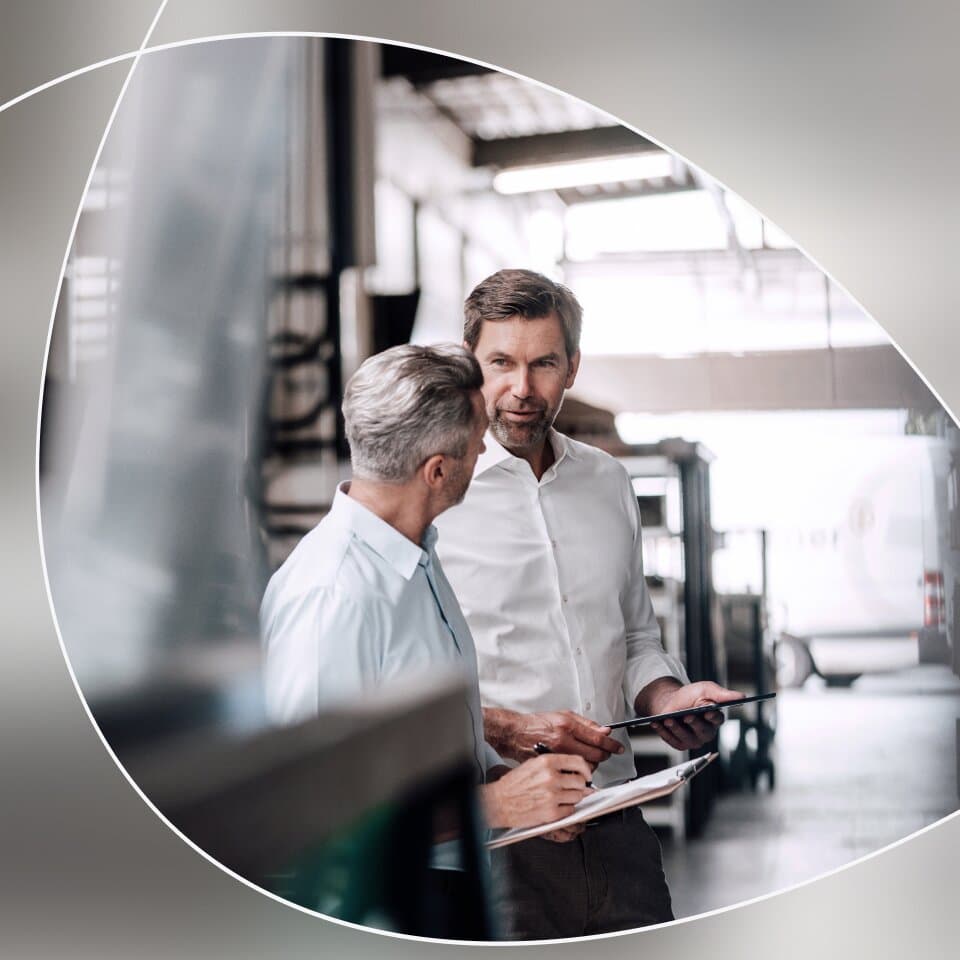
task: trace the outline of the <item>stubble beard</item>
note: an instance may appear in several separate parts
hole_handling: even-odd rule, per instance
[[[544,410],[538,418],[532,422],[520,424],[509,422],[503,419],[499,410],[495,410],[489,421],[489,429],[499,444],[510,451],[524,451],[538,446],[544,443],[554,418],[548,410]]]

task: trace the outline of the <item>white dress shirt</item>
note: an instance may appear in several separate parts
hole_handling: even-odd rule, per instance
[[[468,684],[465,721],[472,730],[478,782],[482,782],[487,769],[503,762],[484,740],[474,646],[470,631],[434,553],[436,530],[429,526],[421,548],[345,493],[346,484],[337,491],[330,513],[302,540],[270,580],[261,605],[261,629],[265,650],[265,684],[268,713],[279,722],[293,722],[316,714],[326,706],[353,700],[408,673],[425,673],[440,663],[462,669]]]
[[[437,518],[438,552],[476,641],[482,705],[529,713],[569,709],[603,724],[635,716],[633,704],[637,693],[651,681],[667,675],[688,683],[682,664],[665,653],[644,578],[639,510],[629,477],[621,464],[605,453],[551,430],[548,438],[557,459],[538,482],[528,462],[512,455],[488,434],[465,500]],[[626,750],[600,765],[594,780],[602,785],[635,776],[628,736],[621,730],[615,734]]]

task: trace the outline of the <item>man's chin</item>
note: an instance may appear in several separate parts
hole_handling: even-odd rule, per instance
[[[490,422],[490,431],[498,442],[507,449],[514,451],[521,451],[536,447],[543,442],[550,426],[542,420],[527,424],[509,423],[501,419],[497,419]]]

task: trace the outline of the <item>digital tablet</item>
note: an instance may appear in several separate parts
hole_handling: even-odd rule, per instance
[[[775,691],[767,693],[750,696],[722,703],[710,704],[693,708],[644,717],[637,717],[604,725],[612,729],[634,727],[647,725],[667,719],[698,715],[742,704],[772,699],[776,697]]]

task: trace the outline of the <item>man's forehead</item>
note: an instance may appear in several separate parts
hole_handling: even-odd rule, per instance
[[[533,347],[546,353],[553,352],[563,353],[564,347],[563,327],[557,313],[553,312],[542,317],[530,318],[516,315],[503,319],[483,321],[477,343],[477,350],[486,352]]]

